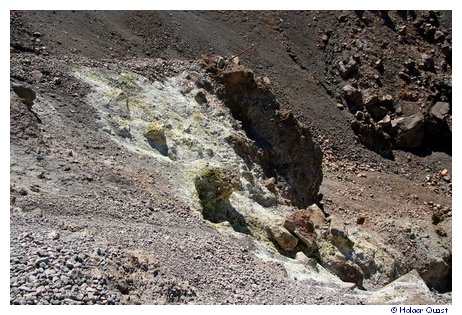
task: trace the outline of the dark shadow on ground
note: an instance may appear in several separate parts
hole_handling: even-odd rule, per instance
[[[253,235],[249,229],[246,221],[243,215],[238,212],[228,201],[218,204],[214,205],[212,210],[209,205],[209,207],[204,207],[202,213],[205,219],[215,223],[220,223],[225,221],[229,222],[233,229],[237,232],[243,233],[249,235]]]
[[[420,157],[424,157],[431,156],[433,153],[438,152],[442,152],[447,154],[452,157],[452,148],[447,147],[443,147],[437,148],[436,146],[436,148],[416,149],[401,149],[402,151],[407,152]]]

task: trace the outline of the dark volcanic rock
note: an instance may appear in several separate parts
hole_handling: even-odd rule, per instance
[[[352,58],[351,58],[347,61],[343,60],[343,61],[338,62],[337,66],[339,71],[340,76],[344,79],[348,79],[349,78],[353,75],[358,72],[358,65],[356,61]]]
[[[360,111],[363,110],[363,103],[361,91],[352,85],[348,84],[343,87],[341,91],[344,98],[349,108],[351,113],[356,113],[356,111]]]
[[[391,138],[388,133],[384,132],[382,128],[381,124],[376,124],[370,121],[368,122],[355,120],[350,124],[353,130],[358,137],[360,142],[368,148],[388,158],[392,156],[392,145]],[[387,121],[384,121],[385,126]]]
[[[450,104],[446,102],[438,102],[434,105],[433,105],[430,111],[430,113],[431,117],[436,119],[439,120],[443,120],[447,118],[449,116],[450,112]]]
[[[421,270],[419,272],[420,275],[430,289],[434,289],[440,292],[446,292],[452,290],[452,283],[451,279],[452,275],[452,258],[450,254],[448,257],[444,257],[439,259],[435,259],[428,264]]]
[[[317,195],[322,178],[321,162],[322,158],[322,153],[318,145],[314,143],[309,129],[298,122],[290,111],[283,110],[268,85],[262,78],[255,78],[252,71],[242,66],[229,66],[222,74],[221,79],[224,84],[227,98],[226,104],[231,110],[234,117],[242,122],[243,127],[249,137],[253,140],[261,152],[259,159],[259,163],[262,167],[267,177],[274,177],[281,181],[286,183],[288,190],[286,196],[295,202],[298,206],[305,207],[313,203]]]
[[[397,147],[406,149],[419,148],[424,138],[424,118],[422,114],[416,114],[411,116],[398,118],[391,121],[392,128],[396,134],[395,138]]]
[[[436,148],[440,148],[444,150],[449,148],[449,151],[452,147],[452,124],[451,105],[446,102],[438,102],[432,106],[429,112],[429,118],[426,123],[425,130],[425,139],[427,144],[431,146]]]

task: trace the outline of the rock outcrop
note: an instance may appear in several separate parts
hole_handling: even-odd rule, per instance
[[[306,207],[315,201],[322,178],[321,162],[322,158],[322,153],[319,147],[313,140],[309,129],[298,122],[293,114],[289,111],[282,109],[278,101],[273,94],[269,85],[261,78],[255,77],[252,71],[242,66],[230,65],[218,76],[223,83],[226,96],[226,103],[235,118],[240,121],[249,138],[253,140],[258,152],[253,158],[263,169],[268,178],[274,177],[279,185],[279,193],[299,207]]]
[[[429,144],[440,148],[451,147],[452,131],[452,122],[451,105],[447,102],[436,102],[431,108],[429,112],[429,116],[428,121],[425,132],[428,139]]]
[[[165,133],[165,128],[164,128],[160,125],[156,123],[150,123],[147,127],[145,131],[144,135],[148,142],[150,146],[158,151],[163,155],[166,156],[168,155],[168,150],[167,139]]]
[[[416,114],[408,117],[401,117],[391,121],[391,126],[393,130],[396,135],[395,137],[396,145],[400,148],[408,149],[419,148],[421,145],[424,138],[424,116],[420,114]]]
[[[374,293],[374,295],[369,298],[369,303],[374,304],[398,304],[402,305],[409,304],[407,305],[426,304],[435,304],[435,302],[424,282],[416,270],[413,270],[402,276],[381,289]]]
[[[363,287],[364,275],[360,267],[356,264],[346,258],[335,246],[328,242],[322,242],[319,249],[319,254],[322,266],[331,272],[336,275],[342,280],[346,282],[350,282],[355,283],[361,290]]]
[[[225,167],[204,167],[194,179],[194,183],[203,208],[203,217],[213,222],[228,221],[228,213],[222,207],[230,202],[228,200],[231,195],[239,186],[239,175],[235,170]]]
[[[298,243],[298,239],[294,236],[287,230],[283,227],[277,226],[273,226],[269,228],[269,231],[277,243],[282,249],[286,251],[290,251],[294,249],[297,245]]]
[[[310,215],[304,210],[298,210],[291,214],[284,222],[284,227],[296,235],[305,246],[305,250],[309,256],[316,256],[318,248],[318,237],[315,232],[315,228],[311,219]]]

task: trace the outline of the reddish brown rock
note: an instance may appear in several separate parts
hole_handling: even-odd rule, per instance
[[[273,226],[269,228],[269,231],[272,236],[279,246],[283,249],[287,251],[293,250],[297,245],[299,240],[295,237],[288,231],[284,228],[279,226]]]

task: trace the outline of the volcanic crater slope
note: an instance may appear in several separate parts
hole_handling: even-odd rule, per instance
[[[387,95],[368,105],[368,71],[380,72],[380,63],[372,70],[360,55],[326,68],[328,81],[315,85],[316,66],[306,65],[297,45],[306,40],[294,35],[287,23],[290,13],[296,25],[309,25],[314,31],[331,23],[375,33],[383,16],[372,13],[299,12],[162,13],[158,12],[15,12],[11,13],[10,133],[11,155],[10,178],[10,303],[15,304],[290,304],[422,304],[451,303],[452,261],[451,159],[445,152],[414,154],[394,148],[409,148],[421,134],[413,131],[423,129],[422,145],[435,148],[427,130],[435,130],[447,140],[451,131],[450,62],[443,46],[435,55],[436,69],[431,71],[430,62],[416,65],[418,72],[405,72],[412,82],[406,91],[414,91],[412,84],[441,82],[432,99],[422,107],[423,121],[404,106],[400,115],[396,95]],[[243,50],[250,46],[239,32],[242,20],[256,14],[257,27],[249,29],[249,38],[262,31],[274,34],[272,50],[263,49],[259,40],[250,54],[231,59],[231,47],[218,46],[219,54],[206,54],[196,59],[192,52],[205,52],[187,41],[186,30],[165,25],[184,23],[216,25],[215,30],[229,37]],[[432,14],[418,18],[429,23],[413,23],[417,34],[410,30],[402,46],[425,42],[422,47],[450,43],[449,31],[433,21]],[[163,34],[173,34],[172,45],[157,53],[167,58],[145,57],[152,44],[138,40],[145,32],[140,15]],[[304,47],[330,65],[338,52],[339,33],[327,32],[322,45]],[[112,56],[106,60],[89,46],[97,33],[102,44],[111,43]],[[68,26],[69,21],[86,22],[95,31],[81,38],[81,29]],[[391,121],[381,125],[371,108],[386,109]],[[61,37],[51,17],[76,39],[69,42]],[[384,158],[354,143],[354,132],[363,144],[393,159]],[[384,71],[384,91],[394,84]],[[392,127],[398,133],[388,133],[378,125]],[[399,18],[411,25],[411,13]],[[317,23],[319,16],[325,16],[324,26]],[[418,31],[427,24],[433,31]],[[436,41],[437,30],[445,37]],[[55,33],[61,44],[52,42]],[[276,51],[284,43],[285,50]]]

